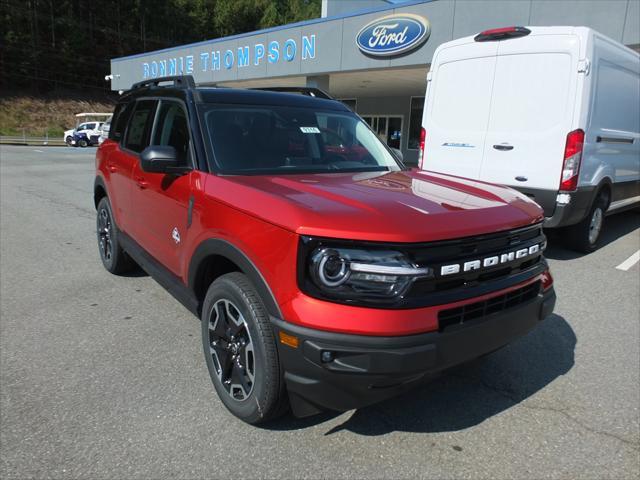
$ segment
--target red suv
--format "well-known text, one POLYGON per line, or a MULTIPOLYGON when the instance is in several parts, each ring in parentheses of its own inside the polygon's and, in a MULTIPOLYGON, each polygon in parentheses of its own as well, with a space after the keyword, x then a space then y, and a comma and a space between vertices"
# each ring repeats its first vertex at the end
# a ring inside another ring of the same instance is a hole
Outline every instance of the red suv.
POLYGON ((207 366, 220 399, 234 415, 249 423, 259 423, 285 412, 289 404, 297 417, 327 409, 346 411, 388 398, 448 368, 493 351, 530 330, 553 311, 555 299, 551 276, 542 254, 546 244, 542 229, 543 212, 535 203, 511 189, 475 181, 406 168, 358 115, 317 89, 300 89, 299 94, 280 91, 196 88, 191 77, 172 77, 135 84, 116 106, 109 137, 97 151, 94 195, 99 249, 106 270, 121 274, 137 263, 202 320, 202 337, 207 366), (328 130, 359 155, 344 155, 325 139, 328 130))

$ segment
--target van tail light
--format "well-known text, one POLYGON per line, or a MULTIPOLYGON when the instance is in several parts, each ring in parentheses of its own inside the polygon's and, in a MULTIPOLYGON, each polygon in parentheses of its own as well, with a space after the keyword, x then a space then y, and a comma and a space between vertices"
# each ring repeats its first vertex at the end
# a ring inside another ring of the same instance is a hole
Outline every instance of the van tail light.
POLYGON ((577 187, 584 140, 584 131, 580 129, 570 132, 567 136, 564 154, 564 159, 561 179, 559 191, 575 191, 577 187))
POLYGON ((521 26, 513 26, 509 27, 486 30, 476 35, 473 39, 477 42, 494 41, 522 37, 530 34, 531 30, 521 26))
POLYGON ((419 167, 422 171, 424 165, 425 149, 426 132, 424 128, 421 128, 420 134, 419 151, 419 156, 418 161, 419 167))

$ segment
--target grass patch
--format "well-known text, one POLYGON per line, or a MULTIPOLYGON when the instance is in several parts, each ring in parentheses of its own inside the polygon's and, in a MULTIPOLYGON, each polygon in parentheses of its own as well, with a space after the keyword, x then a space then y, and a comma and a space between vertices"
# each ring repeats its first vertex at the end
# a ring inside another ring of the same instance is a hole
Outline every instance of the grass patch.
POLYGON ((75 114, 83 112, 112 112, 115 104, 105 99, 98 100, 84 99, 36 97, 31 95, 16 94, 0 98, 0 135, 9 136, 22 136, 24 131, 25 136, 40 136, 62 137, 64 131, 75 127, 76 123, 75 114))

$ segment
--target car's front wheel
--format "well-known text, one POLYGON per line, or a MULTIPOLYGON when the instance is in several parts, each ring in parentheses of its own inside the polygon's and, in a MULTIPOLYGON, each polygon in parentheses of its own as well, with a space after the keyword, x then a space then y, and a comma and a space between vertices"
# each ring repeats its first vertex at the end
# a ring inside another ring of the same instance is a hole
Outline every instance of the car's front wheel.
POLYGON ((247 423, 256 424, 275 418, 285 411, 286 396, 277 351, 276 342, 267 312, 257 292, 247 277, 243 273, 235 272, 221 276, 212 283, 208 290, 202 309, 202 336, 205 358, 212 381, 220 399, 231 413, 247 423))

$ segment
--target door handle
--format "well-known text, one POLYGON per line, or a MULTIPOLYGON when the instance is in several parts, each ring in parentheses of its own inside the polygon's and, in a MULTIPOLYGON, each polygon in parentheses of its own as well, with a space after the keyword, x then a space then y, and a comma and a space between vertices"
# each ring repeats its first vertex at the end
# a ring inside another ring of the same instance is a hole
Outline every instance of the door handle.
POLYGON ((612 143, 633 144, 634 142, 634 138, 632 137, 610 137, 598 136, 597 135, 596 142, 601 143, 612 143))
POLYGON ((513 149, 514 147, 510 145, 506 144, 495 144, 497 145, 493 145, 493 148, 500 151, 509 151, 513 149))
POLYGON ((145 177, 137 177, 135 180, 138 187, 138 188, 143 189, 147 188, 148 186, 148 182, 143 178, 145 177))

